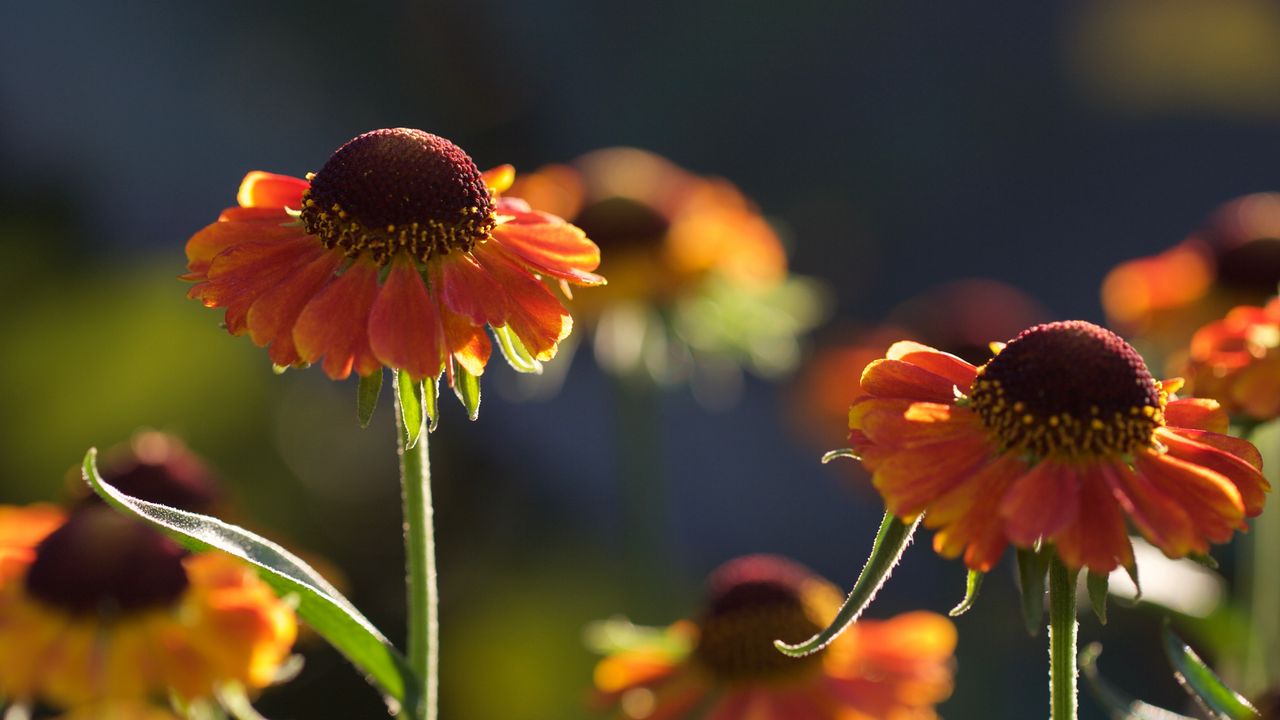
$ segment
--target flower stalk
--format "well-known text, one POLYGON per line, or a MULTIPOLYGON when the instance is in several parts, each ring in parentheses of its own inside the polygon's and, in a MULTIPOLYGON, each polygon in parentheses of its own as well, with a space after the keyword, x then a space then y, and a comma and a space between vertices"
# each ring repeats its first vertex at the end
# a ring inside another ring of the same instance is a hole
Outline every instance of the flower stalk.
MULTIPOLYGON (((438 698, 439 635, 437 578, 428 450, 428 434, 422 426, 416 434, 416 443, 410 444, 410 433, 405 432, 401 398, 396 394, 397 433, 404 509, 408 618, 408 653, 410 665, 422 683, 419 707, 406 709, 406 716, 415 720, 435 720, 437 716, 438 698)), ((423 413, 416 415, 419 423, 423 423, 423 413)))
POLYGON ((1049 605, 1051 720, 1077 720, 1077 649, 1076 588, 1078 571, 1068 569, 1055 554, 1049 564, 1049 605))

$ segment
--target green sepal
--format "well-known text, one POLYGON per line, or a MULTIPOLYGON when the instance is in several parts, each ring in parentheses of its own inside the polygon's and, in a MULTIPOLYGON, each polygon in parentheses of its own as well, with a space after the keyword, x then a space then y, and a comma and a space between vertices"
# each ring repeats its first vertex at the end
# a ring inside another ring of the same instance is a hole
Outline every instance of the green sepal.
POLYGON ((400 409, 400 415, 402 439, 406 450, 411 449, 415 446, 420 436, 423 426, 424 389, 423 382, 413 380, 405 370, 398 370, 395 387, 397 404, 400 409))
POLYGON ((1173 632, 1166 617, 1162 631, 1163 643, 1166 654, 1175 671, 1175 677, 1187 692, 1207 711, 1220 720, 1254 720, 1260 717, 1259 712, 1241 695, 1225 684, 1182 639, 1173 632))
POLYGON ((1033 550, 1019 548, 1016 553, 1019 585, 1021 593, 1021 607, 1026 631, 1033 637, 1037 636, 1043 622, 1046 575, 1052 549, 1044 547, 1033 550))
POLYGON ((427 417, 428 425, 428 432, 434 432, 438 426, 439 418, 438 398, 439 398, 439 376, 432 380, 424 383, 424 397, 423 399, 427 417))
POLYGON ((492 329, 504 358, 515 371, 527 374, 542 374, 543 366, 541 362, 532 356, 509 326, 503 325, 492 329))
POLYGON ((471 374, 459 365, 455 369, 453 389, 456 395, 466 410, 470 420, 475 421, 478 417, 481 398, 480 377, 471 374))
POLYGON ((186 549, 197 552, 221 550, 252 566, 256 573, 278 596, 296 599, 298 616, 365 674, 369 682, 380 689, 394 714, 399 708, 416 709, 419 703, 417 689, 423 686, 407 661, 366 617, 310 566, 284 548, 251 532, 212 517, 173 508, 132 497, 107 484, 97 472, 95 449, 89 449, 82 464, 82 476, 93 491, 115 510, 145 521, 171 537, 186 549))
POLYGON ((822 456, 821 460, 822 464, 826 464, 836 459, 845 458, 856 460, 861 459, 852 448, 842 448, 829 451, 822 456))
POLYGON ((965 595, 961 602, 953 608, 948 613, 950 617, 957 617, 969 611, 975 603, 986 573, 969 568, 966 583, 966 590, 965 595))
POLYGON ((383 371, 380 367, 369 375, 359 377, 357 392, 357 416, 361 428, 367 428, 375 411, 383 382, 383 371))
POLYGON ((831 624, 808 640, 797 644, 788 644, 776 639, 774 645, 783 654, 794 657, 800 657, 814 653, 825 647, 854 623, 873 599, 901 558, 923 516, 919 516, 909 524, 903 522, 890 513, 886 512, 879 529, 870 555, 852 590, 831 624))
POLYGON ((1108 575, 1094 573, 1090 571, 1087 575, 1086 585, 1094 613, 1102 625, 1107 625, 1107 606, 1109 586, 1109 579, 1108 575))
POLYGON ((1191 560, 1211 570, 1219 570, 1219 563, 1211 555, 1207 554, 1190 553, 1186 556, 1191 560))

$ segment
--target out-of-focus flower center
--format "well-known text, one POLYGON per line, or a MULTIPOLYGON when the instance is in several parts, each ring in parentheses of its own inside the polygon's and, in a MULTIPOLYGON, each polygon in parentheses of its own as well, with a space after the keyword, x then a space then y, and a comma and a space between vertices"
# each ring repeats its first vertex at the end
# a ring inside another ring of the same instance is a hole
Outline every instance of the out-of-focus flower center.
POLYGON ((817 617, 803 595, 804 585, 812 579, 803 569, 775 558, 753 557, 733 562, 723 567, 712 579, 709 609, 700 624, 701 632, 695 652, 697 658, 719 681, 728 683, 787 678, 810 671, 823 657, 819 652, 799 659, 786 656, 774 649, 773 641, 798 642, 808 639, 824 627, 823 619, 817 617))
POLYGON ((445 138, 418 130, 399 128, 378 130, 358 136, 338 149, 312 178, 301 209, 301 219, 307 232, 319 237, 327 248, 340 248, 353 257, 367 251, 376 262, 385 263, 402 249, 422 263, 436 254, 468 250, 489 235, 496 222, 494 201, 474 161, 460 148, 445 138))
POLYGON ((651 250, 660 246, 670 224, 668 219, 656 209, 645 203, 626 197, 612 197, 585 205, 574 221, 590 238, 607 251, 618 252, 632 250, 651 250))
POLYGON ((1163 424, 1164 396, 1138 353, 1116 334, 1085 321, 1064 321, 1036 326, 1021 333, 980 370, 970 394, 972 405, 988 428, 1008 450, 1029 452, 1041 457, 1050 454, 1082 456, 1128 452, 1152 444, 1153 432, 1163 424))
POLYGON ((182 562, 185 552, 172 541, 139 521, 127 517, 107 507, 88 505, 74 511, 64 524, 41 542, 25 578, 27 592, 39 601, 74 614, 112 613, 126 614, 172 604, 186 590, 188 579, 182 562))

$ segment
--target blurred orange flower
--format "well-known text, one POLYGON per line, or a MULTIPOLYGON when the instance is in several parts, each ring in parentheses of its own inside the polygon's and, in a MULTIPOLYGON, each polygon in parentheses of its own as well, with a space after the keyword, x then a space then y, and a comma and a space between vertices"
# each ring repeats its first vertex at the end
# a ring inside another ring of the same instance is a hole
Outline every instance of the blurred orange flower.
MULTIPOLYGON (((173 695, 185 702, 212 702, 225 687, 254 692, 275 682, 296 638, 295 612, 244 564, 217 552, 188 554, 161 533, 88 497, 66 511, 50 505, 0 506, 0 696, 19 703, 40 702, 69 712, 69 718, 169 718, 153 699, 173 695)), ((185 453, 171 452, 163 459, 145 456, 163 436, 148 434, 135 444, 143 453, 130 461, 118 455, 107 474, 109 481, 135 495, 189 509, 203 509, 211 497, 202 486, 204 474, 185 453)))
POLYGON ((515 177, 510 165, 481 173, 468 155, 448 140, 415 129, 373 130, 346 143, 308 180, 254 171, 247 175, 238 193, 239 206, 225 210, 216 222, 197 233, 187 244, 189 295, 210 307, 226 308, 226 327, 235 336, 247 332, 280 368, 323 361, 324 372, 333 379, 372 374, 382 365, 406 371, 415 379, 438 377, 444 370, 451 383, 458 368, 478 377, 484 370, 493 348, 483 328, 492 328, 504 352, 519 355, 512 365, 550 359, 572 328, 572 318, 542 280, 585 285, 604 285, 604 278, 591 272, 599 264, 599 249, 577 228, 552 215, 531 210, 522 200, 500 196, 515 177))
POLYGON ((1024 548, 1051 542, 1066 566, 1105 575, 1118 566, 1133 568, 1133 554, 1125 523, 1126 515, 1144 536, 1171 557, 1207 552, 1209 543, 1223 543, 1261 511, 1269 485, 1261 472, 1261 456, 1251 443, 1225 435, 1228 419, 1214 400, 1170 399, 1182 381, 1154 381, 1138 353, 1114 333, 1084 321, 1042 324, 1021 332, 982 367, 916 342, 898 342, 862 372, 861 383, 866 396, 854 402, 849 414, 850 440, 890 512, 906 521, 925 513, 924 524, 937 529, 933 548, 946 557, 963 555, 969 568, 990 571, 1009 542, 1024 548))
POLYGON ((1192 389, 1197 395, 1219 401, 1229 414, 1257 422, 1270 420, 1280 416, 1280 296, 1268 302, 1264 307, 1240 306, 1233 309, 1223 318, 1209 323, 1195 333, 1191 341, 1188 374, 1192 389))
POLYGON ((589 153, 566 165, 551 165, 517 179, 511 191, 527 200, 532 207, 569 218, 604 249, 610 286, 574 301, 574 314, 594 332, 597 359, 609 370, 626 375, 642 374, 661 382, 685 381, 694 373, 697 358, 743 366, 768 376, 790 369, 798 357, 797 335, 816 323, 821 308, 811 283, 788 276, 785 250, 776 232, 755 207, 737 188, 725 180, 694 175, 651 153, 631 148, 612 148, 589 153))
POLYGON ((706 717, 721 720, 883 720, 935 718, 934 705, 949 697, 952 687, 952 657, 956 642, 955 628, 946 618, 927 612, 912 612, 883 621, 862 620, 820 652, 800 659, 783 656, 772 645, 776 638, 792 641, 807 638, 834 618, 842 597, 837 587, 793 562, 776 556, 756 555, 728 562, 711 576, 706 611, 698 622, 681 621, 658 633, 627 626, 622 634, 636 637, 612 643, 614 652, 597 664, 595 680, 601 702, 616 709, 616 717, 631 720, 675 720, 706 717))

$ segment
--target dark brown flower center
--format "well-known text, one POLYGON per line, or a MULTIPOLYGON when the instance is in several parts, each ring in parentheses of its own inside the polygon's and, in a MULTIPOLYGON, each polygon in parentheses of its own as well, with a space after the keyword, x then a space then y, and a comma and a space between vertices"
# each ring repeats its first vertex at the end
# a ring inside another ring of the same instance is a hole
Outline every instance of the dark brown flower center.
POLYGON ((808 671, 821 659, 821 652, 799 659, 786 656, 776 650, 773 641, 799 642, 807 639, 823 628, 822 618, 813 617, 813 609, 804 601, 803 586, 813 577, 804 569, 783 559, 767 556, 753 556, 730 562, 717 571, 710 583, 709 607, 700 624, 701 632, 695 653, 700 663, 722 682, 755 681, 788 677, 808 671))
POLYGON ((127 614, 172 604, 187 587, 188 581, 182 561, 185 552, 172 541, 144 524, 103 506, 85 505, 72 512, 65 523, 37 546, 34 561, 28 569, 25 581, 28 593, 40 601, 75 614, 113 613, 127 614))
POLYGON ((1030 452, 1039 458, 1051 454, 1073 456, 1124 453, 1152 444, 1154 430, 1163 424, 1164 396, 1139 354, 1118 335, 1083 320, 1037 325, 1021 333, 980 369, 969 398, 986 427, 998 437, 1005 449, 1030 452))
POLYGON ((419 130, 401 128, 377 130, 358 136, 339 148, 311 179, 311 185, 304 198, 301 218, 306 231, 319 237, 326 247, 339 247, 353 257, 367 251, 377 262, 384 263, 402 249, 422 263, 437 253, 466 250, 487 237, 495 224, 495 204, 478 168, 465 152, 448 140, 419 130))

